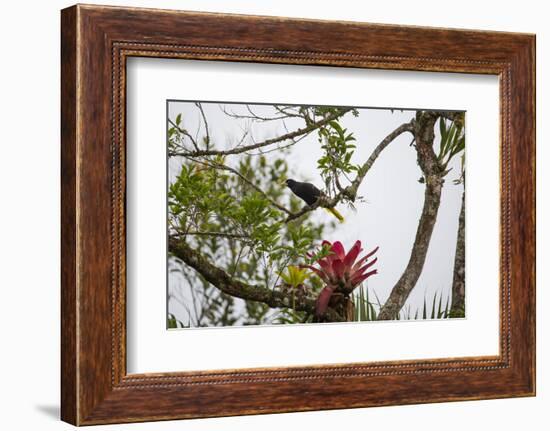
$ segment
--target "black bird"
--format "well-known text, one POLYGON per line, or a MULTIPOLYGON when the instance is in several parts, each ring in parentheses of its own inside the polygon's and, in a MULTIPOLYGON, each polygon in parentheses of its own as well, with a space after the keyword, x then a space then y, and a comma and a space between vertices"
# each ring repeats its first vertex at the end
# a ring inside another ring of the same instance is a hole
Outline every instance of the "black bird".
MULTIPOLYGON (((303 182, 299 182, 292 179, 287 179, 285 183, 290 188, 293 193, 304 201, 305 201, 307 205, 311 206, 317 201, 321 194, 321 191, 314 185, 310 183, 303 182)), ((325 208, 328 212, 335 216, 340 222, 344 222, 344 217, 334 208, 325 208)))

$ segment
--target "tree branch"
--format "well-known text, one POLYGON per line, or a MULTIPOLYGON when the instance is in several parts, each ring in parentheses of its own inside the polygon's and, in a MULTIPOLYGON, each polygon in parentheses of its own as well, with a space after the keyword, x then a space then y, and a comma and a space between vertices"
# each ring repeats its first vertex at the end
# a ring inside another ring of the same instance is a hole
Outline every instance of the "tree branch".
MULTIPOLYGON (((339 187, 339 193, 333 198, 322 196, 313 204, 309 206, 304 206, 299 212, 294 213, 270 198, 262 189, 253 183, 238 171, 224 164, 201 160, 196 159, 196 157, 215 155, 221 155, 238 154, 247 151, 265 146, 270 144, 304 135, 325 125, 348 112, 352 109, 341 110, 338 114, 332 114, 316 122, 311 122, 309 126, 257 144, 241 147, 237 147, 231 150, 223 151, 216 151, 212 150, 181 153, 173 152, 172 156, 182 156, 190 159, 198 163, 204 164, 213 168, 217 168, 229 171, 236 175, 260 193, 275 207, 287 214, 286 223, 297 219, 319 207, 332 208, 345 198, 354 201, 356 197, 359 187, 367 173, 383 150, 394 140, 400 135, 405 132, 413 132, 414 126, 414 120, 408 123, 404 123, 384 138, 375 149, 369 158, 362 166, 350 186, 346 187, 339 187)), ((183 133, 174 123, 171 123, 183 133)))
POLYGON ((299 218, 311 211, 315 210, 319 207, 332 208, 345 198, 354 201, 357 195, 358 189, 364 178, 382 151, 394 140, 400 135, 405 132, 409 132, 414 133, 414 119, 412 121, 401 125, 384 138, 377 146, 366 162, 361 167, 356 177, 352 182, 350 186, 340 189, 339 193, 334 197, 330 199, 323 195, 313 204, 308 206, 304 206, 299 212, 289 215, 285 221, 286 223, 299 218))
MULTIPOLYGON (((197 271, 204 279, 223 292, 234 297, 240 298, 246 301, 254 301, 263 303, 272 308, 291 308, 297 311, 301 311, 313 315, 315 311, 315 298, 307 296, 301 296, 297 295, 293 298, 288 294, 281 290, 272 290, 262 286, 252 285, 243 282, 232 277, 222 269, 214 265, 210 262, 196 250, 192 248, 184 241, 171 238, 169 240, 169 250, 175 256, 197 271)), ((343 321, 342 317, 331 308, 326 316, 331 322, 343 321)))
POLYGON ((342 200, 344 196, 343 193, 340 193, 330 200, 327 196, 322 194, 317 200, 316 202, 311 205, 307 205, 303 207, 300 211, 296 213, 292 213, 285 219, 285 223, 288 223, 293 220, 297 219, 310 212, 320 207, 329 208, 333 208, 336 204, 342 200))
POLYGON ((247 103, 246 107, 248 114, 238 114, 233 112, 229 112, 225 107, 220 107, 221 111, 226 115, 232 118, 239 119, 244 119, 251 120, 257 122, 268 122, 272 121, 283 120, 290 117, 300 117, 299 115, 295 115, 283 113, 276 106, 272 106, 277 110, 283 114, 269 117, 264 117, 257 114, 253 111, 251 107, 247 103))
POLYGON ((347 109, 343 109, 336 113, 329 115, 322 119, 305 127, 289 133, 257 143, 241 147, 237 147, 229 150, 198 150, 187 152, 175 152, 171 155, 177 156, 190 157, 197 157, 219 155, 233 155, 243 153, 252 150, 271 145, 280 142, 298 137, 303 135, 308 134, 322 126, 342 116, 351 110, 351 108, 347 109))
POLYGON ((434 125, 438 115, 433 112, 418 112, 414 128, 418 163, 424 175, 426 185, 423 209, 420 218, 409 261, 405 270, 392 290, 388 299, 379 312, 378 320, 390 320, 395 319, 418 280, 422 271, 439 209, 444 175, 438 162, 433 149, 434 133, 434 125))
POLYGON ((208 236, 224 238, 233 239, 237 239, 246 240, 250 241, 250 237, 248 235, 240 234, 235 234, 220 232, 198 231, 187 231, 181 234, 180 232, 171 234, 172 236, 177 237, 184 237, 188 235, 195 236, 208 236))
POLYGON ((197 102, 195 104, 199 110, 202 118, 205 125, 205 137, 206 149, 208 150, 210 147, 210 135, 208 122, 201 103, 197 102))
POLYGON ((180 133, 187 137, 192 143, 197 152, 199 149, 198 145, 196 141, 187 131, 187 130, 181 128, 172 121, 173 120, 168 119, 168 122, 180 133))
POLYGON ((351 199, 354 200, 358 191, 358 189, 365 176, 368 172, 383 150, 394 140, 404 132, 409 132, 414 133, 414 119, 409 122, 401 125, 384 138, 373 151, 368 159, 360 168, 356 177, 346 192, 351 199))

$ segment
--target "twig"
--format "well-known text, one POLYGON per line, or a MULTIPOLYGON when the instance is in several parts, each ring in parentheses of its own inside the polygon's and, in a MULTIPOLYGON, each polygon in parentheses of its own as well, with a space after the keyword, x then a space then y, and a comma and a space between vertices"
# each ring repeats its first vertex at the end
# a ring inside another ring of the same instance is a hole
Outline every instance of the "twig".
POLYGON ((266 122, 280 120, 288 117, 285 115, 269 117, 264 117, 260 116, 254 112, 252 110, 249 105, 246 105, 248 111, 250 115, 242 114, 236 114, 238 113, 228 111, 225 107, 220 107, 221 111, 226 115, 232 118, 239 119, 246 119, 254 121, 262 122, 266 122))
MULTIPOLYGON (((196 150, 197 151, 199 151, 199 148, 196 141, 186 130, 181 128, 172 121, 173 120, 168 119, 168 122, 179 132, 185 136, 189 138, 196 150)), ((177 155, 177 153, 174 153, 174 155, 177 155)))
POLYGON ((196 157, 220 155, 233 155, 243 153, 252 150, 271 145, 280 142, 298 137, 302 135, 307 134, 332 121, 342 116, 351 110, 352 109, 344 109, 336 113, 327 116, 323 119, 290 133, 249 145, 238 148, 234 148, 229 150, 198 150, 190 152, 175 152, 174 155, 186 157, 196 157))
POLYGON ((373 151, 368 159, 360 168, 356 177, 353 181, 347 192, 351 196, 355 197, 358 191, 358 189, 365 176, 381 153, 388 145, 400 135, 405 132, 414 133, 414 120, 399 126, 382 140, 373 151))
POLYGON ((176 237, 183 237, 188 235, 199 236, 210 236, 226 238, 231 239, 245 239, 249 240, 250 239, 248 235, 240 234, 235 234, 220 232, 198 231, 187 231, 184 233, 177 233, 170 235, 176 237))
POLYGON ((210 147, 210 136, 208 123, 201 103, 198 102, 194 104, 199 108, 200 112, 205 125, 205 127, 206 141, 205 141, 207 151, 210 147))

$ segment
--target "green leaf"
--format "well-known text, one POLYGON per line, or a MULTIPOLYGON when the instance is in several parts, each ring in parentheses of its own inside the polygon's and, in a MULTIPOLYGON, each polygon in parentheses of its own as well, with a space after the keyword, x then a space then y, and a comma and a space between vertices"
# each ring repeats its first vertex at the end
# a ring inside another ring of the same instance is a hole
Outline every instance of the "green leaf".
POLYGON ((437 296, 437 292, 434 296, 433 300, 431 316, 431 319, 435 319, 435 307, 437 296))
POLYGON ((341 126, 339 125, 337 121, 333 120, 328 123, 332 128, 336 130, 339 135, 343 134, 343 130, 341 126))
POLYGON ((441 138, 442 142, 446 139, 447 131, 445 124, 445 121, 443 117, 440 117, 439 120, 439 125, 441 138))
POLYGON ((422 319, 425 320, 427 319, 427 312, 426 299, 424 295, 423 304, 423 308, 422 319))

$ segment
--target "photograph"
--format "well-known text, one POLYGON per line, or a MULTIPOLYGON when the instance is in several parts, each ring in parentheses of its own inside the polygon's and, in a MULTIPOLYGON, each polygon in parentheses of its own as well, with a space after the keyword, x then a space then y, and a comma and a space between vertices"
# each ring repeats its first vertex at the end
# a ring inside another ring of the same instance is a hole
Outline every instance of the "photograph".
POLYGON ((184 100, 166 100, 167 225, 167 329, 263 325, 425 320, 466 318, 465 253, 465 145, 465 111, 395 107, 361 107, 184 100))

